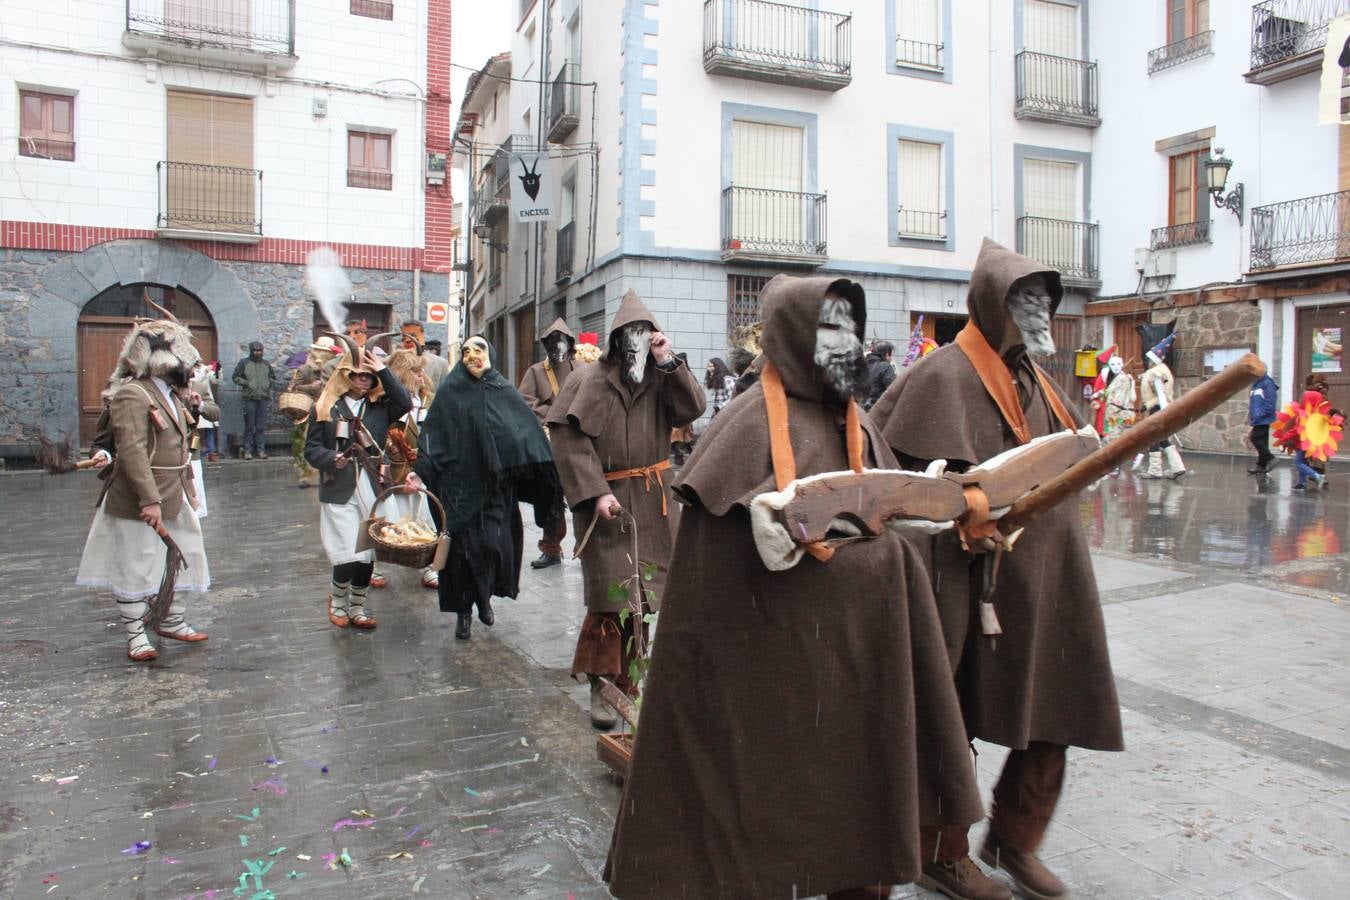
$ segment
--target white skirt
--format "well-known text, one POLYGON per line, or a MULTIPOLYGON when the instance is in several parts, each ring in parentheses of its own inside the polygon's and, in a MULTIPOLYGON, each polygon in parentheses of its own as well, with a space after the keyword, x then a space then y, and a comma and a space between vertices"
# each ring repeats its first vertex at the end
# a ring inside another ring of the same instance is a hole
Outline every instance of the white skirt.
POLYGON ((356 487, 348 501, 342 504, 320 503, 320 540, 332 566, 355 562, 372 563, 376 560, 373 550, 357 552, 355 548, 360 530, 364 527, 377 496, 366 473, 358 468, 356 487))
POLYGON ((194 480, 194 486, 198 500, 198 507, 195 513, 199 519, 206 518, 208 510, 202 465, 200 459, 192 459, 190 465, 194 480))
MULTIPOLYGON (((142 599, 157 593, 164 574, 167 549, 154 530, 138 519, 124 519, 109 515, 105 506, 100 506, 94 516, 76 578, 77 585, 108 589, 121 599, 142 599)), ((199 519, 184 495, 179 512, 173 519, 164 520, 164 527, 183 552, 188 568, 178 573, 175 592, 206 592, 210 586, 210 576, 199 519)))

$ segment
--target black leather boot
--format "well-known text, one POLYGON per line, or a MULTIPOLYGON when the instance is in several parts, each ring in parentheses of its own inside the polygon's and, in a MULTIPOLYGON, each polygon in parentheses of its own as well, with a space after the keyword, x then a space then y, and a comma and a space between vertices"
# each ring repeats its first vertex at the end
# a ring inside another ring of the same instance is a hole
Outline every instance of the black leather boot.
POLYGON ((472 612, 458 614, 455 632, 455 637, 460 640, 467 640, 471 637, 472 612))
POLYGON ((479 618, 482 623, 487 626, 492 626, 495 622, 495 615, 490 598, 485 598, 479 605, 479 618))

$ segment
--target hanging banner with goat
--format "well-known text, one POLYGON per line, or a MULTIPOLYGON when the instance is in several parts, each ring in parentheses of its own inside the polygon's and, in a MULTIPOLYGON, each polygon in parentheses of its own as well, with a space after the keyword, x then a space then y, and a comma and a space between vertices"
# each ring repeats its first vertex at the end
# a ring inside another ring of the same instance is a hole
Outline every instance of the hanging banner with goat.
POLYGON ((512 153, 510 160, 511 174, 511 209, 513 221, 523 223, 551 221, 556 218, 558 208, 556 179, 548 153, 541 151, 512 153))

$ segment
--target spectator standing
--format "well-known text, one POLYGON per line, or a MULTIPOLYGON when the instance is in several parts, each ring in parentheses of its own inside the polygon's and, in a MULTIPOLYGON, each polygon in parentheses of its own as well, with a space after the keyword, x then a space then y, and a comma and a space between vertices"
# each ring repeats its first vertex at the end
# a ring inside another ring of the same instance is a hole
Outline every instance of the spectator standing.
POLYGON ((715 357, 710 359, 705 368, 705 386, 708 391, 710 401, 711 415, 715 417, 720 410, 728 404, 737 381, 721 358, 715 357))
MULTIPOLYGON (((189 387, 191 391, 195 391, 202 398, 204 406, 207 402, 215 406, 216 401, 214 390, 219 381, 218 374, 219 362, 201 362, 194 368, 189 387)), ((214 421, 204 416, 198 420, 197 427, 202 441, 201 460, 212 462, 218 461, 218 430, 214 421)))
POLYGON ((897 377, 892 360, 894 349, 891 343, 884 341, 877 341, 866 355, 871 384, 870 391, 863 404, 864 409, 870 410, 884 392, 897 377))
POLYGON ((244 406, 244 429, 242 445, 244 459, 252 459, 256 453, 259 459, 267 459, 264 435, 269 403, 276 379, 273 367, 263 359, 264 346, 260 341, 252 341, 249 346, 249 356, 238 363, 232 377, 233 382, 240 387, 244 406))
POLYGON ((1257 454, 1257 464, 1247 470, 1249 474, 1265 476, 1275 457, 1269 448, 1270 427, 1275 422, 1277 408, 1278 386, 1268 373, 1252 385, 1249 395, 1249 413, 1248 418, 1250 426, 1249 439, 1257 454))

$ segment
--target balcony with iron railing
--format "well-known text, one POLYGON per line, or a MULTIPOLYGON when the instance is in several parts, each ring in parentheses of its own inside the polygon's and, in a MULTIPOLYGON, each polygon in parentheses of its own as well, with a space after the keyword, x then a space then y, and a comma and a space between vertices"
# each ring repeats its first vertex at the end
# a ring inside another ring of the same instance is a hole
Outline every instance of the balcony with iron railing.
POLYGON ((732 185, 722 190, 722 260, 753 261, 815 267, 827 260, 827 197, 822 194, 740 187, 732 185))
POLYGON ((1162 250, 1194 245, 1211 243, 1210 230, 1210 220, 1204 220, 1155 228, 1150 231, 1150 250, 1162 250))
POLYGON ((473 223, 494 224, 504 216, 509 206, 509 192, 499 188, 493 169, 489 167, 475 185, 473 201, 473 223))
POLYGON ((287 70, 298 61, 295 52, 295 0, 126 0, 124 45, 147 55, 176 61, 224 63, 262 71, 287 70))
POLYGON ((551 84, 549 95, 549 122, 548 141, 560 144, 575 130, 579 122, 579 87, 578 83, 579 67, 575 62, 565 62, 551 84))
POLYGON ((159 190, 157 225, 159 237, 205 239, 237 243, 256 243, 262 239, 262 171, 245 168, 160 160, 156 165, 159 190))
POLYGON ((947 237, 946 229, 947 213, 940 211, 928 211, 900 208, 898 212, 898 237, 907 240, 918 240, 945 241, 947 237))
POLYGON ((1100 125, 1098 101, 1098 68, 1097 63, 1023 50, 1016 55, 1016 118, 1043 121, 1092 128, 1100 125))
POLYGON ((1148 55, 1148 73, 1152 74, 1207 55, 1212 55, 1213 31, 1204 31, 1152 50, 1148 55))
POLYGON ((1023 216, 1017 220, 1017 251, 1059 271, 1063 285, 1090 291, 1099 290, 1101 286, 1100 269, 1099 224, 1034 216, 1023 216))
POLYGON ((1350 12, 1350 0, 1265 0, 1252 6, 1251 69, 1243 77, 1250 83, 1268 85, 1320 70, 1330 21, 1339 15, 1350 12))
POLYGON ((555 279, 556 283, 562 283, 568 280, 573 274, 573 260, 575 252, 575 239, 576 227, 574 221, 561 226, 556 233, 555 279))
POLYGON ((1350 265, 1350 190, 1255 207, 1252 211, 1251 266, 1252 271, 1266 271, 1289 267, 1301 267, 1336 264, 1350 265))
POLYGON ((944 44, 919 41, 897 36, 895 43, 895 61, 897 66, 902 67, 924 69, 940 73, 944 68, 944 44))
POLYGON ((705 0, 703 7, 703 64, 707 73, 829 91, 839 90, 851 82, 851 16, 819 10, 801 5, 755 0, 705 0))

